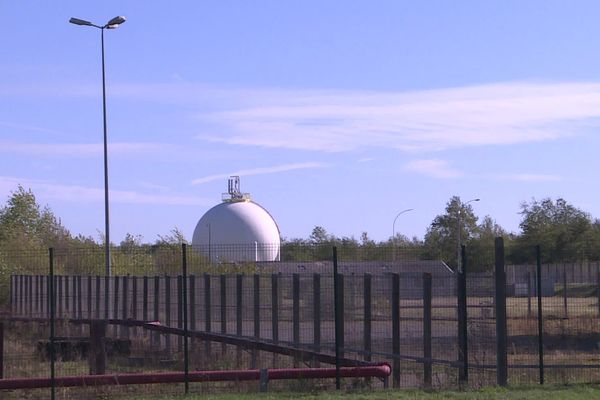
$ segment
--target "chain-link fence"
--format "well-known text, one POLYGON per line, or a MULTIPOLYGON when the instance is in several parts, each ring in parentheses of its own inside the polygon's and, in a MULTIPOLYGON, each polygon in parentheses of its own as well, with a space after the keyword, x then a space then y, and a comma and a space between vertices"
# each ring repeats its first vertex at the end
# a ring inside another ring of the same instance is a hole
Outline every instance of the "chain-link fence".
MULTIPOLYGON (((443 261, 423 259, 421 249, 336 248, 320 246, 208 249, 173 246, 112 249, 112 276, 106 276, 102 249, 55 250, 1 255, 11 271, 3 283, 3 356, 0 366, 5 381, 20 378, 51 379, 60 398, 139 393, 139 386, 61 387, 61 377, 120 375, 135 373, 148 376, 169 372, 366 365, 387 361, 392 367, 391 382, 395 387, 448 387, 540 382, 590 382, 600 379, 600 270, 597 264, 584 263, 553 265, 504 265, 511 252, 497 240, 495 253, 463 255, 463 272, 452 271, 443 261), (256 261, 259 251, 265 251, 276 261, 256 261)), ((185 384, 190 391, 256 390, 259 385, 238 380, 185 384)), ((181 384, 142 385, 149 392, 181 393, 181 384)), ((378 380, 344 379, 343 386, 384 385, 378 380)), ((301 383, 270 383, 271 387, 301 390, 301 383)), ((332 387, 332 380, 318 380, 316 386, 332 387)), ((22 391, 0 393, 17 398, 22 391)))

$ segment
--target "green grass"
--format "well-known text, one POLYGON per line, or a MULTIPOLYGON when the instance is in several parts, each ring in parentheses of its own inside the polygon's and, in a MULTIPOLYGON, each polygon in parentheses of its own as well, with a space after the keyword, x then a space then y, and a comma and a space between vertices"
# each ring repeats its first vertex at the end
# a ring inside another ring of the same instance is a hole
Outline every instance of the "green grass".
POLYGON ((264 400, 296 399, 305 400, 389 400, 404 399, 427 400, 450 400, 454 399, 469 400, 489 399, 494 400, 557 400, 561 399, 580 400, 600 399, 600 384, 590 385, 548 386, 543 388, 534 387, 488 388, 479 390, 453 391, 392 390, 380 390, 364 392, 339 392, 292 393, 284 392, 241 394, 193 394, 185 397, 179 396, 138 397, 134 400, 249 400, 253 399, 264 400))

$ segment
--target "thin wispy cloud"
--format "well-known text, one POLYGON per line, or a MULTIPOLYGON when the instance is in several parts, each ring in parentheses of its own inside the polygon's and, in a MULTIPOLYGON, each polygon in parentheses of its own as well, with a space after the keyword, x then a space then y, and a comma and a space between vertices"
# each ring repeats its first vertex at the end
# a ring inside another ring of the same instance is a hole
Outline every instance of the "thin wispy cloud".
POLYGON ((392 148, 408 151, 432 151, 471 146, 504 145, 560 139, 578 133, 584 124, 597 124, 600 116, 600 83, 540 83, 512 82, 468 87, 401 93, 322 91, 291 91, 278 93, 271 98, 263 97, 253 105, 237 106, 230 110, 200 114, 198 118, 222 129, 216 135, 198 135, 201 139, 229 144, 333 152, 348 151, 367 147, 392 148))
MULTIPOLYGON (((9 196, 10 192, 15 190, 19 184, 26 188, 30 188, 38 197, 51 200, 58 200, 68 202, 104 202, 104 188, 87 187, 74 185, 57 184, 40 180, 34 180, 23 178, 0 176, 0 194, 4 196, 9 196)), ((143 193, 133 191, 111 190, 109 192, 111 203, 134 204, 145 204, 179 206, 206 206, 212 204, 211 200, 199 197, 180 195, 162 195, 143 193)))
POLYGON ((526 173, 520 173, 516 174, 500 175, 495 176, 496 179, 523 182, 556 182, 564 180, 564 178, 560 176, 556 175, 548 174, 526 173))
MULTIPOLYGON (((92 155, 103 155, 103 143, 39 143, 8 141, 0 141, 0 152, 15 154, 15 153, 28 155, 43 156, 62 156, 85 157, 92 155)), ((119 142, 108 144, 108 151, 112 154, 129 154, 155 152, 163 152, 172 145, 161 143, 149 143, 139 142, 135 143, 119 142)))
POLYGON ((415 160, 408 163, 404 166, 404 170, 421 174, 429 177, 441 179, 452 179, 461 177, 464 174, 460 171, 451 167, 445 160, 431 159, 425 159, 423 160, 415 160))
POLYGON ((327 166, 326 164, 317 162, 307 162, 303 163, 297 163, 287 164, 269 167, 265 167, 242 170, 221 174, 216 174, 192 180, 193 186, 227 178, 231 176, 245 176, 269 174, 285 172, 295 170, 307 169, 322 168, 327 166))

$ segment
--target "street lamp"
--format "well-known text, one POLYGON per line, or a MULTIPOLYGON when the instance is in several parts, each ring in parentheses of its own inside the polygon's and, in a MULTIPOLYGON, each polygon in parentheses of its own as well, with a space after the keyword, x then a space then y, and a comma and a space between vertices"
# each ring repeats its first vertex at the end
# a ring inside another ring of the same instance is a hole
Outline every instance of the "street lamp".
POLYGON ((462 206, 464 205, 465 207, 469 204, 473 202, 478 202, 480 201, 479 197, 468 201, 463 204, 459 200, 457 216, 457 234, 458 238, 457 261, 457 271, 462 273, 462 267, 461 246, 461 216, 462 206))
POLYGON ((394 244, 395 238, 395 224, 399 216, 410 211, 411 211, 415 210, 411 208, 412 209, 406 209, 398 213, 395 218, 393 222, 392 239, 392 245, 394 250, 393 255, 394 260, 395 258, 395 253, 396 253, 394 244))
POLYGON ((97 28, 101 30, 101 43, 102 65, 102 83, 103 105, 103 120, 104 142, 104 175, 105 197, 105 269, 107 277, 111 275, 110 250, 109 210, 108 174, 107 140, 107 128, 106 105, 105 74, 104 40, 104 29, 115 29, 126 21, 125 17, 121 16, 118 16, 113 18, 104 25, 100 26, 88 21, 76 18, 71 18, 69 22, 76 25, 85 26, 89 26, 97 28))

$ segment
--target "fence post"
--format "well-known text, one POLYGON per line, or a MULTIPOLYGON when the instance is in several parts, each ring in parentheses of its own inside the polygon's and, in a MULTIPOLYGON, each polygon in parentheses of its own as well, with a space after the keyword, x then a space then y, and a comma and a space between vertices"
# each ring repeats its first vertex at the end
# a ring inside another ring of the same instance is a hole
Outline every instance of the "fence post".
POLYGON ((371 342, 372 332, 372 277, 370 273, 365 273, 363 279, 364 297, 363 302, 364 308, 363 317, 364 323, 363 327, 364 341, 364 361, 371 361, 372 357, 371 356, 372 346, 371 342))
POLYGON ((544 385, 544 355, 543 340, 544 336, 543 331, 543 318, 542 295, 541 258, 541 252, 540 247, 538 244, 535 248, 536 255, 537 279, 537 292, 538 324, 538 343, 539 365, 539 376, 540 384, 544 385))
MULTIPOLYGON (((315 352, 320 352, 321 344, 321 278, 320 274, 316 273, 313 276, 313 343, 315 352)), ((318 367, 320 363, 318 360, 314 360, 314 367, 318 367)))
POLYGON ((107 324, 106 321, 101 321, 97 320, 90 323, 90 345, 88 361, 89 363, 89 375, 103 375, 106 371, 106 359, 105 340, 107 324))
POLYGON ((392 296, 391 300, 392 326, 392 351, 394 358, 392 367, 393 387, 397 388, 400 387, 400 361, 399 357, 400 353, 400 301, 399 297, 400 293, 400 281, 398 273, 392 273, 392 296))
POLYGON ((502 236, 495 239, 495 300, 496 319, 497 361, 497 384, 501 386, 506 386, 507 382, 507 342, 506 297, 506 280, 505 269, 504 244, 502 236))
POLYGON ((468 320, 467 297, 467 282, 468 266, 466 254, 466 245, 461 245, 462 270, 457 275, 458 280, 457 285, 458 303, 458 327, 459 349, 458 357, 459 365, 458 377, 460 386, 468 385, 468 370, 469 366, 468 353, 468 320))
POLYGON ((340 340, 341 336, 340 331, 341 331, 340 322, 340 314, 339 309, 340 305, 339 298, 339 280, 338 269, 337 248, 335 245, 333 248, 333 273, 334 295, 334 313, 335 335, 335 355, 336 377, 336 389, 340 390, 341 386, 340 375, 340 349, 341 345, 340 340))
POLYGON ((432 384, 432 342, 431 344, 432 337, 432 275, 429 273, 424 273, 423 277, 423 351, 424 363, 423 367, 424 377, 424 384, 426 388, 430 388, 432 384))

